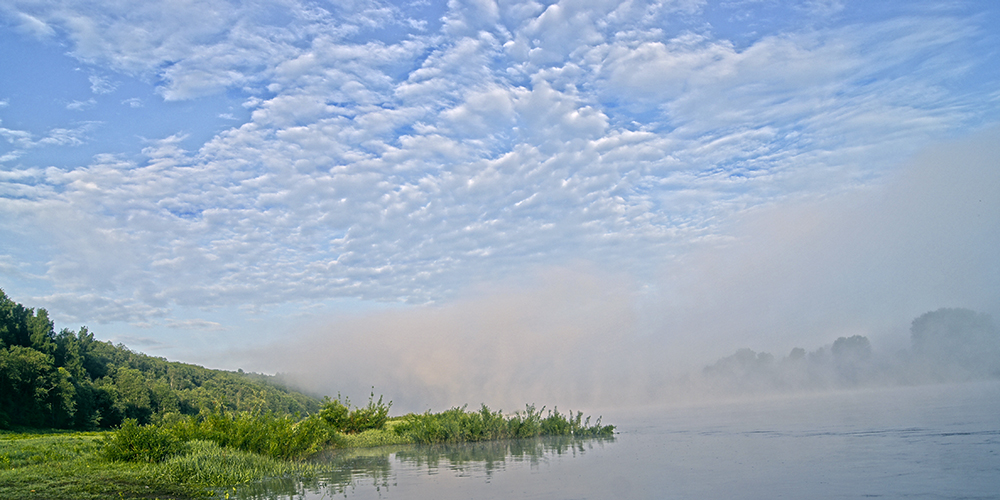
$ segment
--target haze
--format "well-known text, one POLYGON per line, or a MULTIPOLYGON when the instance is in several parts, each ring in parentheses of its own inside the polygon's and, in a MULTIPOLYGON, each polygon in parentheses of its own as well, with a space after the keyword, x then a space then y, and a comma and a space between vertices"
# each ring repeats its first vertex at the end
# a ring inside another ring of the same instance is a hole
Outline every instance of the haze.
MULTIPOLYGON (((997 316, 1000 269, 994 250, 1000 242, 1000 133, 994 130, 967 140, 932 148, 911 159, 883 183, 861 191, 760 207, 731 222, 731 237, 697 244, 682 257, 664 264, 653 284, 598 270, 590 263, 535 269, 525 279, 475 288, 455 303, 349 317, 324 318, 300 327, 301 338, 268 347, 252 358, 272 370, 285 372, 313 391, 365 395, 370 385, 392 397, 398 407, 411 412, 482 402, 513 410, 530 401, 576 408, 684 403, 705 397, 734 395, 700 393, 713 388, 690 381, 705 367, 743 347, 784 357, 795 347, 810 351, 829 346, 839 337, 867 336, 882 364, 910 347, 910 322, 922 314, 945 307, 963 307, 997 316)), ((903 370, 931 370, 931 366, 886 368, 877 384, 928 381, 903 370)), ((994 330, 992 347, 1000 347, 1000 331, 994 330)))

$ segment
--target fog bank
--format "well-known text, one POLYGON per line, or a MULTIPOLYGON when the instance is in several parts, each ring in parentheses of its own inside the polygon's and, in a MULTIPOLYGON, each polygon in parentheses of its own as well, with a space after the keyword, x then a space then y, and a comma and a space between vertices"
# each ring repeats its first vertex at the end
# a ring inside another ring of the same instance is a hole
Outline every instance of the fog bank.
POLYGON ((782 200, 742 212, 727 223, 728 231, 683 248, 677 257, 665 257, 658 276, 619 276, 600 272, 600 263, 571 263, 556 269, 534 269, 505 283, 484 285, 451 303, 347 317, 332 317, 291 328, 286 339, 262 351, 235 353, 255 369, 288 373, 307 389, 326 394, 344 393, 356 401, 373 387, 394 402, 394 411, 438 410, 467 403, 515 411, 525 403, 559 405, 561 409, 668 402, 700 396, 709 386, 690 383, 693 374, 742 348, 786 354, 796 347, 811 351, 843 337, 864 336, 876 346, 907 347, 911 320, 942 307, 963 307, 996 316, 1000 308, 1000 260, 995 257, 1000 240, 1000 131, 993 129, 972 138, 931 148, 875 182, 859 180, 859 189, 815 199, 782 200))

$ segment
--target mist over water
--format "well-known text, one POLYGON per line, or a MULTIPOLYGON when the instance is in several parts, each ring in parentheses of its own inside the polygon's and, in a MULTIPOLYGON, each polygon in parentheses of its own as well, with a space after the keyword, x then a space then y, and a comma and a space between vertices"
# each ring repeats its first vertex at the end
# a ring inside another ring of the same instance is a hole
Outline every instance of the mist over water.
POLYGON ((735 402, 721 402, 615 411, 611 416, 621 426, 614 438, 595 440, 563 438, 432 446, 403 446, 363 450, 337 450, 319 460, 333 469, 315 479, 297 480, 291 477, 272 484, 250 485, 240 490, 237 498, 314 499, 341 497, 356 499, 609 499, 720 498, 757 499, 790 498, 995 498, 1000 485, 1000 430, 996 417, 1000 409, 1000 380, 790 395, 735 402))
POLYGON ((943 308, 964 308, 996 317, 1000 307, 1000 259, 995 258, 1000 239, 1000 130, 991 130, 971 139, 929 149, 871 187, 815 199, 786 199, 748 210, 730 223, 730 231, 664 255, 660 275, 639 277, 603 272, 596 262, 571 262, 560 268, 536 268, 502 282, 481 285, 449 303, 390 310, 294 325, 294 338, 257 351, 234 353, 256 369, 283 373, 302 388, 321 394, 343 393, 357 402, 373 389, 394 402, 393 413, 486 403, 493 408, 514 411, 529 403, 596 412, 609 407, 688 402, 705 398, 764 394, 774 391, 815 391, 857 386, 907 384, 986 377, 952 372, 912 357, 910 323, 920 315, 943 308), (861 336, 871 343, 863 362, 833 353, 837 340, 861 336))

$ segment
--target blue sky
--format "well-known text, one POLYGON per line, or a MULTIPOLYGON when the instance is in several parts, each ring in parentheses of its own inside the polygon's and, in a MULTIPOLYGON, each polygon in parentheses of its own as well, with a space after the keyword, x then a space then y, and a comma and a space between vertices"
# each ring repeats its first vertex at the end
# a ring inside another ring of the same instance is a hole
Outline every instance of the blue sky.
MULTIPOLYGON (((401 336, 438 346, 465 342, 495 352, 497 345, 470 340, 485 331, 527 342, 555 333, 538 325, 565 325, 567 335, 585 345, 599 338, 657 339, 655 353, 698 352, 706 361, 740 347, 814 347, 843 333, 901 325, 930 308, 965 305, 996 313, 998 301, 987 285, 999 272, 988 257, 996 198, 985 191, 986 221, 933 223, 952 236, 942 254, 896 229, 927 225, 906 208, 926 183, 968 182, 981 189, 997 179, 990 156, 969 159, 979 170, 952 176, 947 153, 993 144, 1000 115, 1000 8, 994 2, 678 1, 442 2, 165 1, 141 3, 2 0, 0 15, 0 286, 17 301, 51 310, 59 328, 86 325, 103 337, 155 355, 223 367, 289 371, 291 366, 252 351, 325 338, 335 345, 406 343, 401 336), (892 266, 901 261, 967 280, 955 286, 919 280, 892 266), (583 324, 570 311, 582 304, 602 313, 583 324), (481 322, 490 315, 525 317, 517 325, 481 322)), ((957 184, 936 215, 952 210, 968 185, 957 184)), ((441 380, 427 382, 428 397, 447 401, 441 380)))

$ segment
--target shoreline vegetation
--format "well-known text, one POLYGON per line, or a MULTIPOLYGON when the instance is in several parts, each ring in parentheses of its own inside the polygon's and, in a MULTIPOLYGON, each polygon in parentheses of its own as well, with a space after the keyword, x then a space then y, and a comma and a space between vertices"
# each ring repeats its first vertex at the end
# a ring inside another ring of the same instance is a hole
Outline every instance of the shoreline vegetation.
POLYGON ((77 499, 130 498, 184 499, 201 498, 227 498, 240 486, 283 477, 310 480, 327 471, 322 463, 308 460, 321 452, 393 445, 519 441, 545 436, 576 438, 613 438, 614 427, 585 419, 581 412, 564 414, 527 405, 525 410, 507 416, 484 405, 477 411, 468 411, 463 407, 440 412, 387 417, 389 405, 371 399, 366 407, 354 408, 337 400, 325 400, 320 412, 303 418, 265 413, 214 411, 143 426, 128 418, 118 429, 107 431, 77 431, 22 428, 0 432, 0 497, 11 500, 46 498, 77 499))
POLYGON ((546 435, 579 438, 612 438, 615 427, 582 415, 526 405, 525 410, 506 415, 482 405, 476 412, 460 406, 442 412, 389 416, 390 405, 372 392, 366 406, 354 407, 346 397, 318 399, 287 388, 279 376, 217 370, 165 360, 129 350, 125 345, 98 341, 88 329, 56 331, 45 309, 33 310, 11 300, 0 289, 0 497, 9 500, 49 498, 72 499, 138 498, 158 499, 228 498, 236 486, 282 477, 310 479, 326 471, 322 464, 308 459, 326 450, 412 444, 441 444, 528 439, 546 435))

